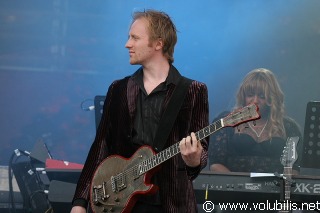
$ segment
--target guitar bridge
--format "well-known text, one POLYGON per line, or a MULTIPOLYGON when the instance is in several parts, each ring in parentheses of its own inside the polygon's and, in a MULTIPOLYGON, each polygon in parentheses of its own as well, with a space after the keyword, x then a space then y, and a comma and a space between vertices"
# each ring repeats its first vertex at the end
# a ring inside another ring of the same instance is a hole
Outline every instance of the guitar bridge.
POLYGON ((106 201, 110 196, 107 192, 106 182, 101 183, 103 184, 97 186, 93 186, 93 202, 96 206, 97 205, 99 204, 101 200, 104 201, 106 201))
POLYGON ((112 191, 114 192, 118 192, 126 188, 126 175, 122 173, 119 174, 111 177, 111 181, 112 191))

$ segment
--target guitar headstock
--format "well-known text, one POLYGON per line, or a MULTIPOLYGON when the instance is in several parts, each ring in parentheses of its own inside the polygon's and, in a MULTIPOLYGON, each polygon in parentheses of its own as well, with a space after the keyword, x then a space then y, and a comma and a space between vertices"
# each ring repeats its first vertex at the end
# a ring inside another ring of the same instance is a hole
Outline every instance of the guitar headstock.
POLYGON ((246 106, 228 114, 224 119, 223 117, 223 122, 224 126, 236 126, 242 123, 249 122, 247 121, 255 120, 260 118, 260 114, 258 113, 259 109, 257 105, 253 103, 246 106))
POLYGON ((296 160, 297 160, 298 156, 296 148, 299 141, 299 137, 297 136, 293 137, 288 137, 287 140, 285 148, 284 146, 283 154, 281 158, 281 164, 285 167, 292 167, 296 160))

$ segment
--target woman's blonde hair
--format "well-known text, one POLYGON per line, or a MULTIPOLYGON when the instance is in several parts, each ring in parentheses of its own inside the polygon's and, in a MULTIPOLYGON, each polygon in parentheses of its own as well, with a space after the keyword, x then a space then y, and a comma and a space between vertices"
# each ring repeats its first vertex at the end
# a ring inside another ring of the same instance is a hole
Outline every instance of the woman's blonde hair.
POLYGON ((284 127, 283 120, 285 112, 284 99, 284 95, 276 78, 272 71, 264 68, 259 68, 251 71, 246 75, 243 81, 238 90, 236 98, 237 98, 236 103, 237 108, 240 107, 244 107, 246 103, 245 98, 247 94, 254 93, 263 94, 266 100, 267 104, 269 108, 269 122, 271 123, 271 127, 269 131, 269 136, 276 135, 284 138, 286 134, 284 127))

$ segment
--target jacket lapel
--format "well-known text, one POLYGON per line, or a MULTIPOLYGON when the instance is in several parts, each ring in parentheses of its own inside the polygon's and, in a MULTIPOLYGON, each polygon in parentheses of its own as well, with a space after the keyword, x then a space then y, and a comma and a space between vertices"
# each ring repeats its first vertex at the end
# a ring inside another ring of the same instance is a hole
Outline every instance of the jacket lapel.
POLYGON ((128 80, 127 89, 127 95, 129 115, 130 115, 132 122, 134 117, 136 109, 136 102, 139 91, 139 86, 131 79, 133 78, 129 78, 128 80))

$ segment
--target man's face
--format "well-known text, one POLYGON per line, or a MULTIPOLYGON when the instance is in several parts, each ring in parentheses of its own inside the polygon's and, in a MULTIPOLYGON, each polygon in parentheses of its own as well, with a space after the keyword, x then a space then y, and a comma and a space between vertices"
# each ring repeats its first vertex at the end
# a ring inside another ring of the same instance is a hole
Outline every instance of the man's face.
POLYGON ((140 18, 133 22, 130 29, 129 33, 129 37, 127 42, 125 46, 129 51, 130 60, 130 64, 134 65, 135 64, 140 64, 145 66, 150 62, 156 51, 155 50, 155 45, 154 43, 150 43, 148 28, 147 30, 148 22, 144 18, 140 18))

